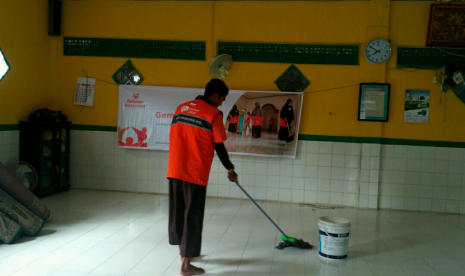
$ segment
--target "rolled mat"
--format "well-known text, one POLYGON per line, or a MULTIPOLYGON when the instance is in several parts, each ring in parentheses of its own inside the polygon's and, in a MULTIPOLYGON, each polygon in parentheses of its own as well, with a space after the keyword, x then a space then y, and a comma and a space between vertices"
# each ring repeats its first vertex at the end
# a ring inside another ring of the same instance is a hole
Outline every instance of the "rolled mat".
POLYGON ((6 215, 4 213, 0 212, 0 241, 1 241, 8 244, 13 242, 22 234, 23 230, 20 225, 12 220, 6 215))
POLYGON ((44 204, 28 189, 25 186, 14 174, 7 169, 7 167, 0 162, 0 187, 3 191, 23 205, 43 220, 47 220, 50 215, 50 211, 45 204, 44 204))
POLYGON ((21 204, 12 198, 2 190, 0 188, 0 211, 7 215, 8 217, 20 225, 23 229, 23 233, 29 236, 33 236, 37 235, 42 228, 44 224, 43 220, 21 204))

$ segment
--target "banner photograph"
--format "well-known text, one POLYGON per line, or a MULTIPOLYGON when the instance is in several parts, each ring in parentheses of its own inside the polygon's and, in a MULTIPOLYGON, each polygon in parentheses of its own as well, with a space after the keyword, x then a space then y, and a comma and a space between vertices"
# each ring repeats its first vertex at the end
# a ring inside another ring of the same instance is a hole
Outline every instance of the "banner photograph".
MULTIPOLYGON (((219 108, 223 114, 223 120, 228 139, 224 144, 230 154, 295 158, 303 94, 299 92, 278 92, 256 91, 230 90, 226 99, 219 108)), ((176 108, 182 103, 193 100, 199 95, 203 95, 205 89, 150 86, 141 86, 119 85, 118 123, 117 127, 118 135, 118 147, 157 150, 169 150, 169 136, 170 128, 176 108)))

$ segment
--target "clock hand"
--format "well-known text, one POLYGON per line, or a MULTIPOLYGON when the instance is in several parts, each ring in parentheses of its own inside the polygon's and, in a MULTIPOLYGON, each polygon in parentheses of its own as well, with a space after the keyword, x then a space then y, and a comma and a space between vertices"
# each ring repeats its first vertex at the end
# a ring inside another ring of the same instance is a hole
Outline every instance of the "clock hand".
POLYGON ((371 46, 368 47, 372 49, 375 51, 373 54, 380 53, 380 50, 378 50, 374 48, 371 46))

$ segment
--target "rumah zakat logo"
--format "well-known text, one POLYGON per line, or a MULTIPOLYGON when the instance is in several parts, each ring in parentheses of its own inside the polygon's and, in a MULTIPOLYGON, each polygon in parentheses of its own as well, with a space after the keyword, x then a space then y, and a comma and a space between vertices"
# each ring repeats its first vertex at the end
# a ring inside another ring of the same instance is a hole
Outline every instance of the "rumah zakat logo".
POLYGON ((189 106, 184 106, 181 108, 181 112, 185 112, 189 110, 189 106))
POLYGON ((140 100, 137 99, 139 99, 139 95, 138 93, 134 93, 132 99, 127 99, 127 102, 125 103, 125 107, 143 108, 145 108, 145 106, 144 101, 140 100))
POLYGON ((147 138, 147 128, 143 126, 142 130, 132 127, 128 127, 124 128, 118 127, 118 146, 133 147, 147 147, 147 143, 145 141, 147 138))

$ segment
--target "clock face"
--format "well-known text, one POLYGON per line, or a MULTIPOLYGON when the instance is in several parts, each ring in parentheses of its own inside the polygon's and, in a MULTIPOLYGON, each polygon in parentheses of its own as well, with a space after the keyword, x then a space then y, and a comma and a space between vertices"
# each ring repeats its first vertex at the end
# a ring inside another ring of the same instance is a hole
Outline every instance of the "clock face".
POLYGON ((375 64, 380 64, 388 60, 391 54, 391 48, 389 42, 383 39, 377 38, 372 40, 366 45, 364 52, 364 54, 366 58, 370 63, 375 64))

